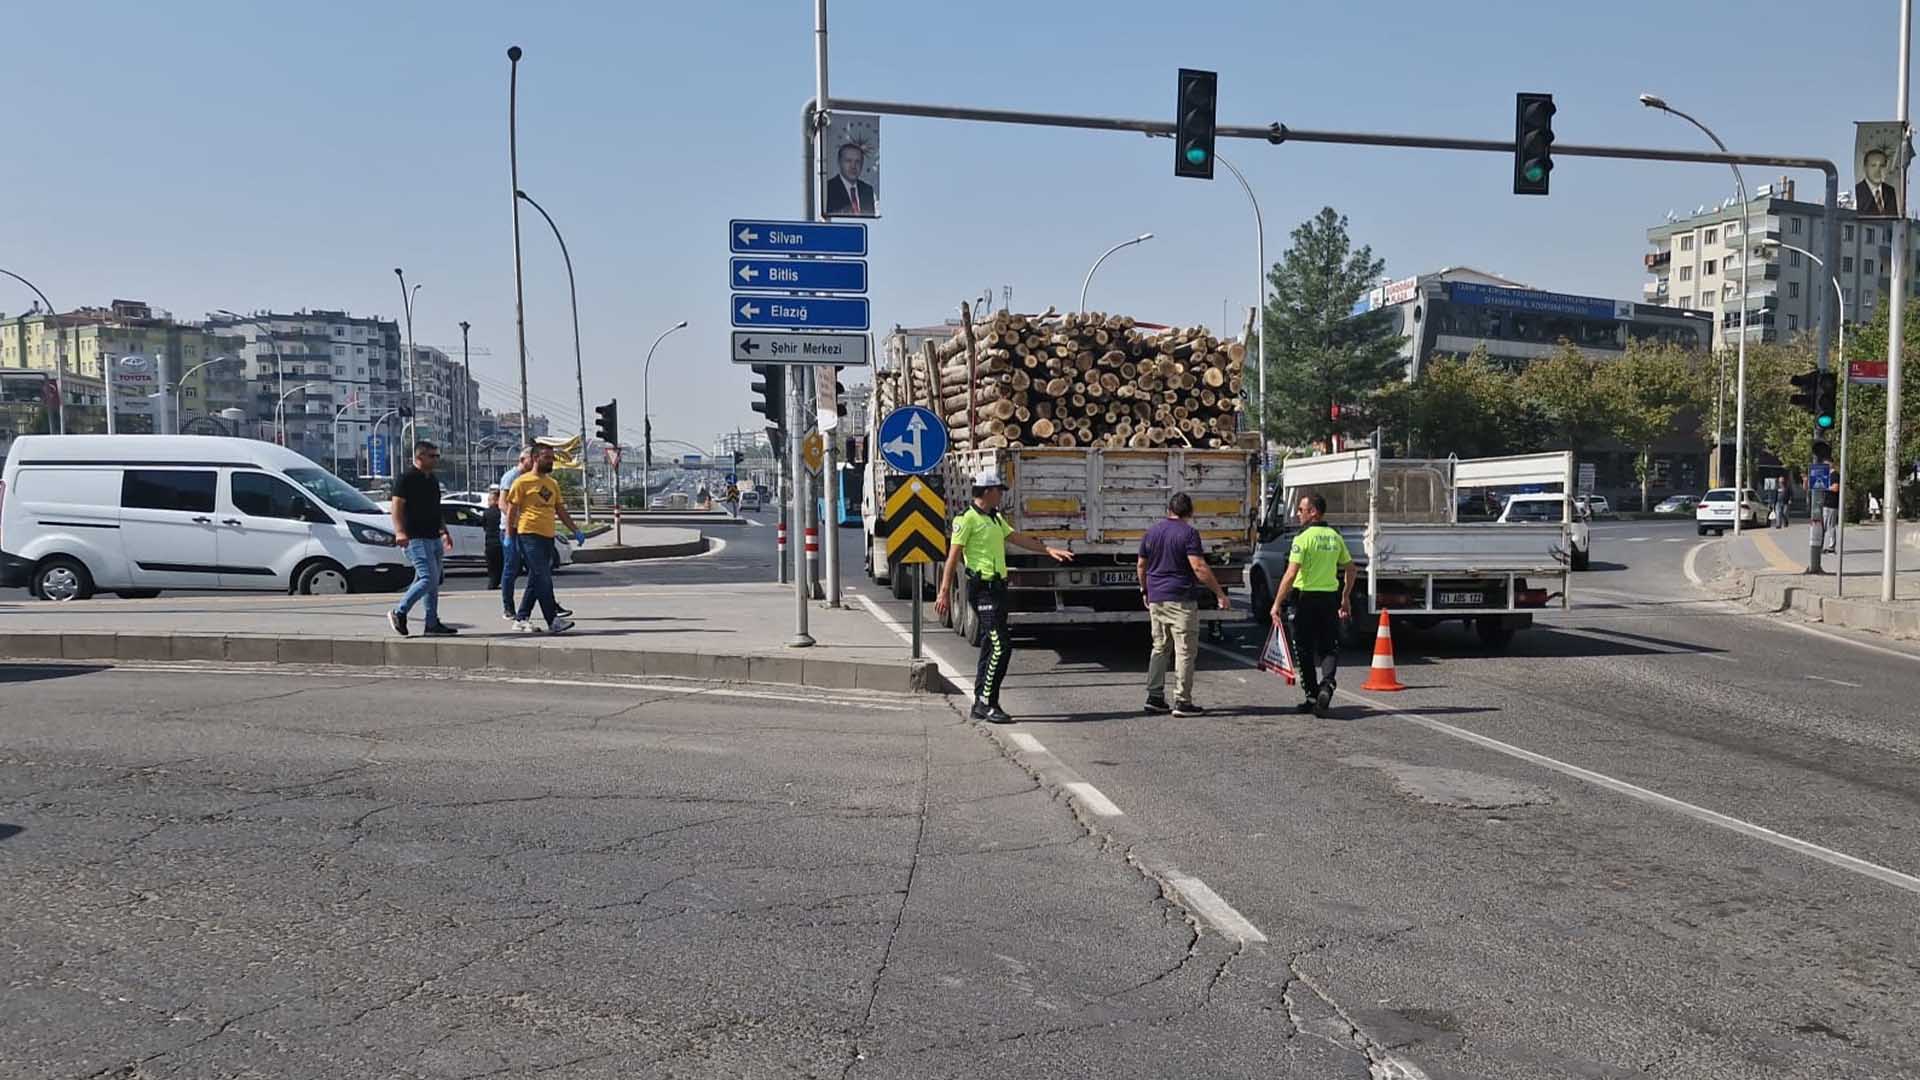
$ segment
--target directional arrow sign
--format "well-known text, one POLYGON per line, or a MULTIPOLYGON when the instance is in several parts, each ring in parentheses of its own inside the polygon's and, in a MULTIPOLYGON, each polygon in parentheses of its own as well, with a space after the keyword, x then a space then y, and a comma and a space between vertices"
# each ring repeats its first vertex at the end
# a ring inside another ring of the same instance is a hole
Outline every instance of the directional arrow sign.
POLYGON ((736 254, 827 255, 863 256, 868 253, 866 224, 860 223, 833 223, 754 220, 732 220, 729 225, 729 250, 736 254))
POLYGON ((879 449, 886 463, 896 471, 911 474, 926 473, 937 467, 948 448, 948 434, 944 425, 931 411, 919 406, 904 406, 888 414, 883 421, 878 432, 879 449))
POLYGON ((864 293, 868 290, 867 262, 863 260, 793 260, 778 258, 736 257, 730 260, 730 285, 737 289, 799 290, 806 291, 864 293))
POLYGON ((864 368, 870 364, 871 336, 863 333, 832 333, 758 332, 732 331, 732 361, 739 364, 770 363, 793 365, 826 365, 864 368))
POLYGON ((867 330, 870 326, 869 302, 864 298, 745 294, 733 294, 731 298, 732 323, 735 327, 846 330, 867 330))

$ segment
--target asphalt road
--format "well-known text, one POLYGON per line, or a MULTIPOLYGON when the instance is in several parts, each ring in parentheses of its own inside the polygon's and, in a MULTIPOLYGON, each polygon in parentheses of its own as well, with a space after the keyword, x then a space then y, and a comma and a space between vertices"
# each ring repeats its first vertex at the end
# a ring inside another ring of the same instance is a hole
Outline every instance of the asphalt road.
MULTIPOLYGON (((1920 798, 1920 652, 1867 636, 1850 639, 1747 613, 1710 599, 1690 583, 1715 557, 1685 522, 1605 522, 1596 529, 1594 569, 1575 578, 1574 608, 1520 635, 1507 655, 1490 655, 1462 628, 1396 634, 1401 693, 1357 694, 1369 656, 1348 655, 1335 717, 1320 721, 1294 712, 1299 690, 1249 666, 1258 635, 1249 629, 1205 654, 1198 695, 1212 715, 1187 721, 1141 714, 1146 645, 1140 633, 1054 635, 1019 642, 1004 702, 1022 722, 1002 732, 1057 761, 1116 811, 1097 826, 1137 864, 1191 873, 1266 939, 1246 967, 1312 987, 1360 1034, 1428 1077, 1575 1077, 1774 1078, 1911 1076, 1920 1041, 1920 833, 1912 825, 1920 798)), ((973 655, 948 631, 934 629, 928 645, 955 671, 971 676, 973 655)), ((865 596, 903 623, 905 607, 867 586, 865 596)))
POLYGON ((1233 943, 1198 928, 1122 852, 1103 845, 1046 789, 942 699, 808 694, 689 683, 377 676, 345 671, 0 665, 0 947, 7 959, 0 1075, 25 1078, 710 1077, 1210 1076, 1365 1077, 1368 1058, 1353 1040, 1301 1038, 1288 1019, 1289 990, 1233 943))

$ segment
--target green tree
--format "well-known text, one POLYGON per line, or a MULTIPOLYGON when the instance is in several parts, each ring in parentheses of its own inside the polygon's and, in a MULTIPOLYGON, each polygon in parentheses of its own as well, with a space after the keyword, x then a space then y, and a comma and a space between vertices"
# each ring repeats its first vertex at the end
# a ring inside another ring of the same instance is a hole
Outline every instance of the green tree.
POLYGON ((1641 487, 1641 507, 1647 508, 1653 444, 1670 433, 1681 412, 1701 400, 1701 382, 1687 353, 1674 345, 1632 342, 1620 358, 1602 363, 1598 369, 1597 388, 1612 426, 1611 434, 1635 452, 1635 473, 1641 487))
POLYGON ((1607 398, 1600 391, 1598 375, 1601 365, 1564 340, 1555 355, 1532 362, 1518 374, 1516 385, 1520 397, 1540 425, 1543 446, 1564 448, 1576 452, 1595 445, 1610 435, 1614 427, 1607 398))
POLYGON ((1517 432, 1524 410, 1513 374, 1491 363, 1483 345, 1466 357, 1439 357, 1427 362, 1416 382, 1395 382, 1377 396, 1379 416, 1390 423, 1411 456, 1494 456, 1514 452, 1517 432))
POLYGON ((1385 263, 1373 257, 1370 247, 1353 248, 1346 218, 1328 206, 1293 231, 1291 247, 1268 274, 1273 293, 1263 316, 1270 375, 1268 397, 1263 404, 1270 436, 1287 445, 1304 446, 1370 430, 1378 414, 1377 394, 1404 374, 1405 364, 1398 354, 1403 339, 1394 328, 1392 312, 1381 310, 1354 316, 1353 306, 1382 275, 1385 263))

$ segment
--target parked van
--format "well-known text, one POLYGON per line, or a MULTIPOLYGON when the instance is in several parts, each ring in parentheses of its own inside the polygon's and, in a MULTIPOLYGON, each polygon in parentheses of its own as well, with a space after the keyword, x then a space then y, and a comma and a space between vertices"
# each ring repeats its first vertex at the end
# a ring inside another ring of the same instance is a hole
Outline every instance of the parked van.
POLYGON ((192 435, 35 435, 16 438, 0 479, 0 586, 25 586, 39 599, 77 601, 104 590, 126 598, 150 597, 165 589, 283 590, 307 594, 394 590, 411 580, 412 570, 395 544, 390 518, 361 493, 309 459, 280 446, 256 440, 192 435))

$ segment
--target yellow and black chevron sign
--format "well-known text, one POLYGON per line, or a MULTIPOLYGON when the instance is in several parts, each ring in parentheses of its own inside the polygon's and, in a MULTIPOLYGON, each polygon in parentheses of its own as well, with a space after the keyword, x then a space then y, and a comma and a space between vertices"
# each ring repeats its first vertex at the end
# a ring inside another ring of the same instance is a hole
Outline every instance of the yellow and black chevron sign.
POLYGON ((917 563, 937 564, 945 559, 947 551, 947 510, 939 479, 916 476, 889 476, 880 526, 887 538, 889 561, 905 565, 917 563))

